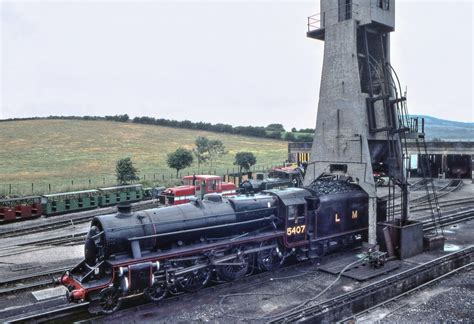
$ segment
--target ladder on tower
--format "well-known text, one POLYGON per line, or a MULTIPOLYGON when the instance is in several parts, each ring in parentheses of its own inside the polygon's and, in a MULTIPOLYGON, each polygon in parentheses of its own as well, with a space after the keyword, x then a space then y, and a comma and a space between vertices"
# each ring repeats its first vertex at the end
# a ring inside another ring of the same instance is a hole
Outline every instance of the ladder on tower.
MULTIPOLYGON (((440 235, 444 236, 444 232, 441 223, 441 215, 438 198, 435 185, 433 179, 431 169, 430 161, 426 144, 424 130, 424 120, 425 119, 421 118, 422 130, 419 134, 415 139, 416 145, 422 173, 423 181, 422 183, 425 190, 426 197, 435 231, 436 235, 440 235)), ((419 124, 419 118, 411 118, 417 128, 419 124)))
MULTIPOLYGON (((369 114, 369 123, 370 121, 370 110, 373 106, 375 101, 382 100, 387 123, 384 127, 377 129, 373 129, 374 132, 385 132, 387 136, 389 164, 392 170, 396 170, 390 175, 388 200, 387 205, 387 220, 391 221, 395 220, 395 210, 398 205, 397 202, 396 187, 399 187, 401 192, 400 196, 401 212, 400 225, 407 221, 409 205, 408 196, 408 175, 404 166, 407 166, 409 162, 408 145, 407 146, 408 139, 413 139, 416 144, 418 155, 424 154, 425 158, 427 155, 427 148, 425 140, 424 127, 424 119, 421 119, 421 130, 418 118, 410 118, 407 111, 406 95, 402 96, 401 86, 397 75, 392 66, 387 62, 378 63, 370 58, 368 66, 368 74, 371 75, 372 71, 377 71, 378 78, 372 81, 378 82, 381 92, 378 98, 368 98, 369 114)), ((424 158, 421 164, 423 181, 421 181, 426 193, 427 204, 429 205, 432 220, 437 235, 444 235, 440 220, 441 216, 436 189, 432 176, 429 159, 424 158)))
POLYGON ((403 130, 400 134, 402 139, 402 144, 404 147, 404 154, 406 157, 406 163, 409 163, 407 143, 407 137, 414 140, 415 142, 422 172, 422 180, 420 183, 424 189, 426 197, 426 202, 429 207, 431 217, 436 235, 440 235, 444 236, 444 232, 441 223, 441 215, 436 187, 432 175, 430 162, 425 138, 424 127, 424 118, 414 118, 409 116, 405 96, 403 100, 400 101, 400 105, 397 105, 397 112, 399 119, 400 128, 403 130))

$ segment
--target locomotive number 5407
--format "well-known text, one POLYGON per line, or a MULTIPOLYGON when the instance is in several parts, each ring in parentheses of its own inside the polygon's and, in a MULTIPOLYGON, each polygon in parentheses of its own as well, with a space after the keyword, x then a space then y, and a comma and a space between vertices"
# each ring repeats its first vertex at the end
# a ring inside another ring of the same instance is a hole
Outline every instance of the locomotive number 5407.
POLYGON ((287 235, 289 236, 293 235, 304 234, 305 233, 305 229, 306 225, 301 225, 297 226, 289 227, 287 229, 287 235))

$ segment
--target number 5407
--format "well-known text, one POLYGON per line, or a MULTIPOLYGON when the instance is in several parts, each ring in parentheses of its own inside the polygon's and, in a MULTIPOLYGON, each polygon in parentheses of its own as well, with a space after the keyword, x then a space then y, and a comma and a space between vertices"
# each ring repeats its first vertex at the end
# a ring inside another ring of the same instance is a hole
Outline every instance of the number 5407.
POLYGON ((297 226, 289 227, 287 229, 287 234, 288 236, 300 234, 304 234, 305 233, 305 229, 306 225, 301 225, 297 226))

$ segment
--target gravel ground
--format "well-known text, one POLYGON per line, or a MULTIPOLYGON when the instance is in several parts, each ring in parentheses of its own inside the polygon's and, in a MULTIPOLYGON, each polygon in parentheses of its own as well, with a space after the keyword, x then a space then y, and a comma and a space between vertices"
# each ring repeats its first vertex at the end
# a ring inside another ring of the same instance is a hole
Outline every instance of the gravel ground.
POLYGON ((474 268, 458 273, 443 280, 412 295, 377 309, 366 315, 357 319, 358 323, 430 323, 449 322, 470 323, 474 323, 474 268))

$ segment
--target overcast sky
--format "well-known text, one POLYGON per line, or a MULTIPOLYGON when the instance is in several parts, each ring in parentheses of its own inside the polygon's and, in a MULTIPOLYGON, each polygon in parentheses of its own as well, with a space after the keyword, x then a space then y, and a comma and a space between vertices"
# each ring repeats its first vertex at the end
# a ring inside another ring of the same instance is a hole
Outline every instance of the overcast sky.
MULTIPOLYGON (((315 123, 322 64, 323 42, 306 38, 306 17, 319 11, 319 0, 306 1, 63 1, 1 1, 0 118, 57 115, 113 115, 126 113, 133 117, 143 115, 171 119, 227 123, 235 125, 266 125, 270 123, 282 123, 288 128, 314 127, 315 123)), ((392 64, 396 69, 403 85, 408 87, 408 105, 410 113, 425 114, 451 120, 474 121, 473 94, 473 1, 396 1, 396 30, 392 35, 392 64)))

